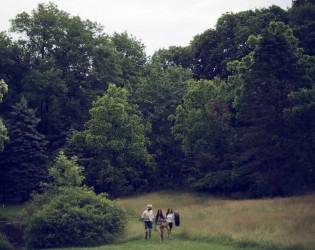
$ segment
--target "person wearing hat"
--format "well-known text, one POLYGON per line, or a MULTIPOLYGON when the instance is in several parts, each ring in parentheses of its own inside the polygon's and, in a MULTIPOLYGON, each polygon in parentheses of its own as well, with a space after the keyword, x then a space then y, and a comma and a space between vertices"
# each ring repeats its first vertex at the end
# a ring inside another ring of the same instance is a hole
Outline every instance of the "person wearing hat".
POLYGON ((146 233, 145 240, 146 238, 146 241, 149 234, 149 239, 151 239, 152 222, 154 218, 153 210, 152 209, 152 205, 147 205, 147 209, 143 212, 142 217, 143 218, 145 222, 145 227, 146 233))

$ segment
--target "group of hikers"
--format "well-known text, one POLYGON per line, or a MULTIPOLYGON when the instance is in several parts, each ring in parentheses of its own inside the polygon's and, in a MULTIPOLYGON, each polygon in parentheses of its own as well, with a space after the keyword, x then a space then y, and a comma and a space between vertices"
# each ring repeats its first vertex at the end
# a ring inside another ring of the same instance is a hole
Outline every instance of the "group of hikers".
MULTIPOLYGON (((169 207, 164 217, 162 210, 160 209, 159 208, 155 217, 155 230, 158 232, 160 244, 163 240, 163 232, 164 228, 167 228, 168 233, 168 237, 170 240, 171 236, 171 231, 173 226, 174 218, 174 214, 172 209, 170 208, 169 207)), ((151 239, 151 231, 153 227, 152 224, 153 224, 154 216, 152 208, 152 205, 147 205, 147 209, 143 212, 142 217, 144 219, 145 225, 146 234, 145 239, 147 240, 148 238, 151 239)))

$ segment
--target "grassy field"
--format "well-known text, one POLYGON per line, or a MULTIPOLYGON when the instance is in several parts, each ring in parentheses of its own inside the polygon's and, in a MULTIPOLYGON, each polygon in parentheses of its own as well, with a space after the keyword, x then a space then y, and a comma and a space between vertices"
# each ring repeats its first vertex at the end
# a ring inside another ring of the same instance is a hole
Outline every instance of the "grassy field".
MULTIPOLYGON (((69 248, 57 249, 60 250, 120 250, 124 249, 133 250, 173 250, 171 249, 189 250, 240 250, 245 248, 243 248, 231 245, 224 245, 221 243, 211 242, 195 241, 179 239, 167 240, 161 244, 158 242, 158 238, 154 236, 151 241, 144 241, 143 239, 139 240, 135 240, 123 243, 117 244, 113 244, 99 247, 91 248, 69 248)), ((251 249, 257 249, 256 247, 251 249)))
MULTIPOLYGON (((315 249, 315 194, 295 197, 254 200, 234 200, 222 199, 198 194, 173 192, 157 192, 118 200, 128 212, 128 223, 126 233, 119 238, 119 243, 89 249, 111 250, 130 249, 182 249, 207 249, 211 250, 256 249, 288 249, 292 250, 315 249), (165 230, 164 235, 165 241, 160 245, 157 233, 153 229, 151 241, 145 241, 144 225, 140 217, 148 204, 153 204, 154 213, 161 208, 165 214, 168 206, 180 212, 181 225, 178 227, 174 226, 171 240, 167 239, 165 230)), ((88 248, 66 248, 79 250, 88 248)))
POLYGON ((278 249, 315 249, 315 195, 300 196, 298 197, 252 200, 229 200, 194 194, 167 192, 159 192, 145 195, 132 197, 120 200, 120 202, 127 210, 129 214, 126 240, 130 240, 144 237, 143 223, 139 219, 143 211, 148 203, 153 204, 153 210, 161 209, 165 212, 168 206, 180 212, 181 222, 180 226, 174 228, 174 235, 173 239, 179 238, 189 240, 196 242, 210 242, 221 243, 221 245, 230 245, 246 247, 278 249))

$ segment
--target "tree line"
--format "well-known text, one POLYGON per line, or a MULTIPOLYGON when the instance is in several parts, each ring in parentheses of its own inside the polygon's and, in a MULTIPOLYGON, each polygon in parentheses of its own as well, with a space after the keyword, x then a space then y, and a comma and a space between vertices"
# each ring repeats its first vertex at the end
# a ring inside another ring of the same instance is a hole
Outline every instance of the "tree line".
POLYGON ((225 13, 218 20, 215 27, 195 36, 187 47, 174 46, 156 51, 152 57, 146 56, 144 44, 126 32, 109 35, 104 33, 102 25, 59 10, 55 3, 40 4, 30 13, 23 12, 11 20, 11 30, 0 33, 0 87, 2 101, 0 110, 4 125, 1 125, 0 140, 3 150, 0 154, 1 190, 3 199, 17 197, 27 200, 32 192, 39 187, 40 182, 49 182, 48 170, 61 149, 68 157, 77 156, 79 165, 84 167, 84 183, 93 188, 97 193, 106 192, 115 197, 133 193, 162 189, 184 188, 201 192, 222 193, 228 196, 235 192, 245 193, 251 197, 261 197, 294 194, 313 190, 315 177, 315 142, 314 26, 315 2, 307 0, 295 0, 287 11, 277 6, 234 13, 225 13), (13 39, 11 33, 20 35, 18 39, 13 39))

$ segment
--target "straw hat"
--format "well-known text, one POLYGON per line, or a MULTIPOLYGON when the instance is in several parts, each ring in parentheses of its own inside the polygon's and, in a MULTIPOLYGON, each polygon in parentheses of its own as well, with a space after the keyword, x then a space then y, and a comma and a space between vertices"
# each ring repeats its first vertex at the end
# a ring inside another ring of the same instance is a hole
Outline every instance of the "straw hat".
POLYGON ((152 205, 148 204, 150 205, 147 205, 148 210, 150 207, 152 210, 152 205))

